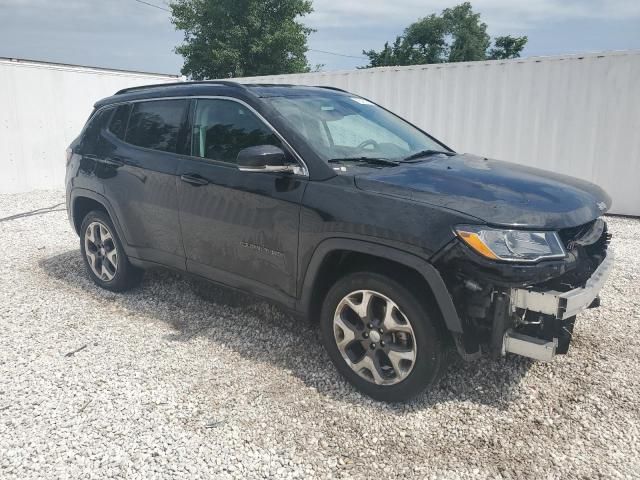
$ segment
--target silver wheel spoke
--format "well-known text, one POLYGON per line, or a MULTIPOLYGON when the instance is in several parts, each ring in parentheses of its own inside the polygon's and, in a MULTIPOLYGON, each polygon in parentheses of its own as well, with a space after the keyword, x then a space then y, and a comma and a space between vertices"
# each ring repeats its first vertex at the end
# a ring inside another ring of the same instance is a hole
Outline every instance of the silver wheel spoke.
POLYGON ((387 302, 385 317, 383 321, 383 324, 386 329, 390 331, 394 331, 405 332, 413 334, 413 331, 411 327, 408 323, 400 323, 395 316, 396 312, 401 315, 396 305, 391 302, 387 302))
POLYGON ((367 315, 369 303, 372 297, 371 292, 367 291, 357 292, 344 299, 345 303, 363 320, 367 315), (357 296, 357 294, 361 294, 362 300, 358 303, 354 301, 353 297, 357 296))
POLYGON ((113 241, 112 237, 110 233, 104 226, 100 225, 99 229, 100 231, 100 235, 101 241, 103 244, 109 240, 113 242, 113 241))
POLYGON ((341 330, 342 334, 342 339, 338 341, 337 345, 343 354, 344 348, 348 345, 355 339, 356 333, 350 326, 339 317, 334 319, 334 324, 341 330))
POLYGON ((101 272, 101 276, 106 280, 110 280, 112 279, 114 275, 110 272, 104 262, 102 263, 101 272))
POLYGON ((106 257, 108 260, 112 265, 114 269, 114 271, 117 267, 117 251, 114 247, 114 249, 106 253, 106 257))
POLYGON ((376 384, 381 384, 385 383, 385 379, 380 372, 378 362, 367 352, 363 358, 358 362, 353 365, 354 369, 359 373, 364 369, 368 371, 372 375, 373 379, 376 384))
POLYGON ((86 253, 86 255, 89 261, 91 268, 95 270, 96 268, 96 255, 93 253, 87 250, 86 253))
POLYGON ((95 245, 96 241, 95 228, 95 224, 91 224, 87 229, 86 236, 86 241, 87 239, 90 243, 95 245))
POLYGON ((403 369, 400 365, 402 361, 408 361, 412 362, 411 367, 414 361, 414 352, 411 350, 403 351, 393 350, 393 349, 386 353, 393 368, 396 373, 396 375, 401 376, 403 372, 406 368, 403 369))

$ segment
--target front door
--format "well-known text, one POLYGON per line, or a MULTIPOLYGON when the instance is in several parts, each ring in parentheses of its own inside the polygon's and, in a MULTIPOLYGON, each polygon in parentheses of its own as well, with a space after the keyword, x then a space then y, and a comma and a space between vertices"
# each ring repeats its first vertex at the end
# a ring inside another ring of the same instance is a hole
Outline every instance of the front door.
POLYGON ((306 185, 306 178, 289 174, 240 172, 235 163, 239 151, 246 147, 269 144, 285 148, 270 128, 245 104, 229 99, 197 99, 191 129, 191 156, 182 159, 178 167, 178 193, 183 242, 189 271, 234 287, 242 288, 292 305, 296 292, 296 276, 299 220, 302 196, 306 185))

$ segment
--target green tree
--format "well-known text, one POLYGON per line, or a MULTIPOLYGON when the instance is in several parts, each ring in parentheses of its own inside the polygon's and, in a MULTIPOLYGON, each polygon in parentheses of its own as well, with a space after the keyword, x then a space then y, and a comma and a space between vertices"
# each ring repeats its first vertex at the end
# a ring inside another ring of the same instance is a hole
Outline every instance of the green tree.
POLYGON ((526 44, 528 39, 527 36, 518 37, 506 36, 495 37, 494 44, 495 46, 488 51, 488 59, 503 59, 516 58, 520 57, 520 53, 526 44))
POLYGON ((480 14, 474 12, 468 1, 454 7, 443 10, 440 15, 432 14, 423 18, 407 27, 402 35, 397 37, 391 46, 388 41, 381 51, 370 50, 362 52, 370 59, 366 68, 382 66, 409 65, 450 62, 473 61, 491 59, 517 58, 527 42, 527 37, 502 36, 495 39, 495 46, 491 48, 491 40, 487 32, 487 25, 481 21, 480 14))
POLYGON ((181 73, 196 80, 205 79, 306 72, 310 70, 306 56, 308 36, 313 30, 300 23, 299 18, 312 12, 312 0, 175 0, 170 3, 172 22, 178 30, 184 30, 184 42, 174 50, 185 58, 181 73))

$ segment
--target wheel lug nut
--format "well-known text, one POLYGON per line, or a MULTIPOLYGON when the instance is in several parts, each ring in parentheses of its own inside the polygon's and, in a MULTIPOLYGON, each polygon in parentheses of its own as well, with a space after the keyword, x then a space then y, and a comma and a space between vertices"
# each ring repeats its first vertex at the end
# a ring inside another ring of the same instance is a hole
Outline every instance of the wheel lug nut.
POLYGON ((383 341, 381 341, 380 344, 381 347, 384 347, 385 346, 385 342, 383 341))
POLYGON ((381 328, 379 328, 378 331, 381 335, 382 334, 384 333, 384 330, 381 328))
POLYGON ((369 333, 368 332, 364 332, 363 335, 364 338, 368 338, 369 337, 369 333))
POLYGON ((372 350, 376 348, 376 344, 374 343, 373 342, 370 346, 370 347, 372 350))
POLYGON ((368 326, 369 329, 373 329, 373 324, 371 323, 369 323, 368 326))

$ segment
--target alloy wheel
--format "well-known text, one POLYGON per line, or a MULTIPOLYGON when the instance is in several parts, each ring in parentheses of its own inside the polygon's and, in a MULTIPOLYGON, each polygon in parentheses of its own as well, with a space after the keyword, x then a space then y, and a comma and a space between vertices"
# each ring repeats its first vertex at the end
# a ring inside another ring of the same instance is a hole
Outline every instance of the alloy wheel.
POLYGON ((95 275, 102 280, 108 282, 115 277, 117 270, 118 253, 112 233, 107 226, 100 222, 94 221, 89 224, 85 232, 84 238, 85 254, 89 265, 95 275))
POLYGON ((412 371, 416 360, 417 348, 413 329, 408 319, 395 302, 380 293, 370 290, 358 290, 348 294, 339 302, 334 315, 333 326, 335 340, 342 357, 352 370, 365 379, 378 385, 393 385, 405 379, 412 371))

